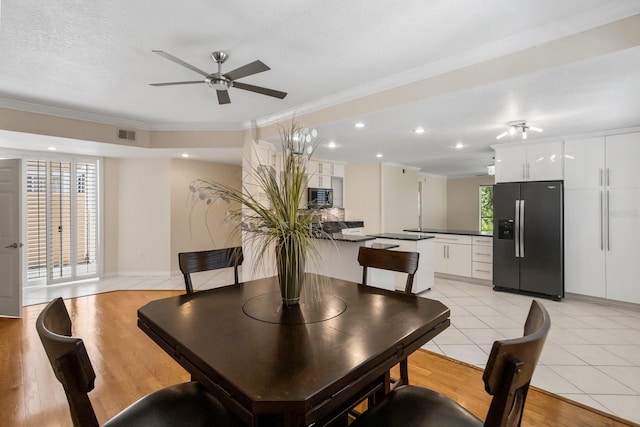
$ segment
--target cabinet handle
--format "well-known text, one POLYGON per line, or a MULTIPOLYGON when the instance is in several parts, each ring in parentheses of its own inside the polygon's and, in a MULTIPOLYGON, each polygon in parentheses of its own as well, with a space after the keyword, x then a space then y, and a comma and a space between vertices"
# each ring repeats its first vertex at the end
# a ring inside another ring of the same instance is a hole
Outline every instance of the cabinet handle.
POLYGON ((474 255, 483 256, 487 256, 487 257, 491 255, 487 254, 481 253, 474 253, 474 255))
POLYGON ((599 185, 602 186, 603 184, 603 170, 601 167, 599 170, 599 185))
POLYGON ((474 271, 479 272, 485 273, 489 274, 491 272, 487 270, 481 270, 477 269, 474 271))
POLYGON ((604 195, 602 189, 600 192, 600 243, 601 251, 604 250, 604 246, 603 225, 603 205, 604 205, 603 201, 604 195))
POLYGON ((449 258, 449 247, 447 244, 446 250, 447 256, 446 256, 448 260, 449 258))
POLYGON ((443 245, 443 258, 446 259, 446 245, 443 245))
POLYGON ((610 251, 610 194, 608 190, 606 193, 606 212, 607 224, 606 228, 607 244, 607 251, 610 251))
POLYGON ((610 170, 608 167, 606 170, 606 185, 609 186, 610 184, 610 170))

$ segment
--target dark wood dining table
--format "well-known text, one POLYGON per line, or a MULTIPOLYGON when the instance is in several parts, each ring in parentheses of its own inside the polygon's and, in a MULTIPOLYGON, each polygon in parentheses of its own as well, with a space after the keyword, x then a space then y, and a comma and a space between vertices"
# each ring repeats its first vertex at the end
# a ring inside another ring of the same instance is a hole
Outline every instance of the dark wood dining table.
POLYGON ((439 301, 307 273, 300 306, 282 307, 276 276, 214 289, 152 301, 138 310, 138 326, 183 367, 250 426, 320 426, 344 419, 348 409, 368 396, 383 393, 389 369, 449 326, 449 309, 439 301))

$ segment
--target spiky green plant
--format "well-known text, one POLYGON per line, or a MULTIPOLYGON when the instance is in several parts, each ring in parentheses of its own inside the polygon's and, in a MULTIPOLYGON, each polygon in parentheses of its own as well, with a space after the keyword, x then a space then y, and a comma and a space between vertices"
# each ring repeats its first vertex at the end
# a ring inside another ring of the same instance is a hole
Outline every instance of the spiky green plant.
POLYGON ((203 179, 198 179, 191 184, 190 189, 194 195, 194 200, 206 201, 209 205, 215 201, 237 202, 241 205, 240 209, 229 211, 229 218, 237 222, 250 240, 251 247, 257 249, 256 258, 262 260, 272 246, 274 250, 283 300, 286 305, 296 305, 304 278, 305 263, 307 256, 316 254, 315 241, 316 235, 311 224, 319 219, 315 212, 300 210, 307 185, 306 164, 313 154, 316 145, 308 145, 302 128, 293 121, 289 128, 280 127, 280 137, 282 148, 282 172, 279 178, 274 170, 265 165, 256 165, 250 172, 258 192, 243 183, 242 189, 237 189, 221 184, 203 179))

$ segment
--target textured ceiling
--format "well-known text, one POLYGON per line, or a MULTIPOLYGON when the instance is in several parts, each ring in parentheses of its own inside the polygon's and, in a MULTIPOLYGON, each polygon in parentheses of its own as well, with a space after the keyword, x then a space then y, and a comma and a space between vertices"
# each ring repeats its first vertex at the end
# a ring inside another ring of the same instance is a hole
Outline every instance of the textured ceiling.
MULTIPOLYGON (((0 105, 116 124, 133 125, 141 129, 210 130, 247 128, 251 123, 338 107, 355 99, 444 74, 532 48, 640 13, 640 2, 595 0, 509 0, 467 1, 381 0, 299 2, 294 0, 259 2, 246 0, 177 2, 168 0, 89 2, 65 0, 2 0, 0 20, 0 105), (164 50, 205 71, 215 71, 215 65, 208 55, 214 50, 226 50, 230 56, 222 71, 228 71, 260 58, 272 70, 240 80, 290 93, 282 100, 231 88, 231 105, 218 105, 214 91, 204 85, 152 87, 148 83, 199 79, 199 75, 150 52, 154 49, 164 50)), ((385 153, 383 160, 420 167, 425 172, 450 176, 480 174, 491 159, 490 145, 507 121, 525 119, 545 129, 544 137, 639 125, 639 49, 632 47, 610 51, 595 43, 574 47, 585 52, 582 59, 523 73, 473 80, 415 100, 408 96, 347 111, 338 118, 312 121, 326 140, 333 139, 339 146, 332 151, 321 147, 318 156, 347 161, 374 161, 375 152, 385 153), (369 125, 358 134, 352 127, 354 120, 363 120, 369 125), (430 130, 422 136, 411 134, 410 130, 419 125, 430 130), (459 151, 450 147, 460 141, 468 147, 459 151)))

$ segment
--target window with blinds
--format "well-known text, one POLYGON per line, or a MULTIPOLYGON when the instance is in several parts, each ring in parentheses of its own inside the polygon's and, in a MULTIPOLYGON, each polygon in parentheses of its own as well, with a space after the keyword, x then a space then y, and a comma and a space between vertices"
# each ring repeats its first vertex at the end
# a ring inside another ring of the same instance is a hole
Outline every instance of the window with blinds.
POLYGON ((28 262, 27 281, 44 281, 48 284, 65 282, 97 276, 98 269, 98 170, 96 161, 26 160, 27 204, 27 256, 28 262))

